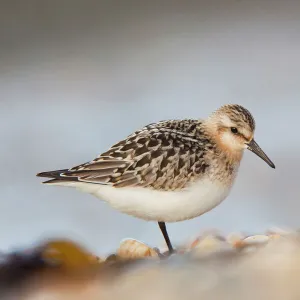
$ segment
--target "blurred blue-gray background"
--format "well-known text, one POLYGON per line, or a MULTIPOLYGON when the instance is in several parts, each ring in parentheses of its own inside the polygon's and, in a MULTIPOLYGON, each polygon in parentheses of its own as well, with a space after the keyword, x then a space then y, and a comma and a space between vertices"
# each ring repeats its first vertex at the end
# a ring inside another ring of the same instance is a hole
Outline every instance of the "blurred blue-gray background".
POLYGON ((0 120, 1 130, 0 165, 1 169, 0 232, 0 249, 5 250, 26 245, 48 237, 66 236, 82 242, 92 250, 103 253, 116 249, 121 239, 128 237, 140 239, 152 245, 163 245, 163 239, 157 225, 118 213, 102 202, 93 197, 68 188, 43 186, 35 174, 40 171, 69 167, 90 160, 116 142, 147 123, 170 118, 201 118, 225 103, 240 103, 254 114, 257 124, 256 139, 278 168, 274 171, 249 151, 245 154, 240 173, 230 196, 220 206, 203 216, 193 220, 169 225, 169 233, 173 242, 182 243, 205 229, 218 228, 226 232, 236 231, 261 232, 273 225, 299 227, 299 197, 300 139, 299 135, 300 89, 300 1, 285 0, 143 1, 94 1, 62 0, 16 1, 2 0, 0 14, 0 120))

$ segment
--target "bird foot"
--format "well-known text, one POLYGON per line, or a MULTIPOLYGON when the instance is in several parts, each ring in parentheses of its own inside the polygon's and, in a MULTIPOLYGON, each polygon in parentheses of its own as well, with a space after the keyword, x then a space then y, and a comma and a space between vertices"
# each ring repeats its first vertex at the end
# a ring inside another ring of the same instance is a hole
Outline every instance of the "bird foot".
POLYGON ((159 249, 155 248, 154 250, 156 251, 159 257, 159 258, 164 259, 166 259, 172 255, 177 253, 177 250, 174 249, 170 250, 172 251, 168 250, 164 252, 160 252, 159 249))

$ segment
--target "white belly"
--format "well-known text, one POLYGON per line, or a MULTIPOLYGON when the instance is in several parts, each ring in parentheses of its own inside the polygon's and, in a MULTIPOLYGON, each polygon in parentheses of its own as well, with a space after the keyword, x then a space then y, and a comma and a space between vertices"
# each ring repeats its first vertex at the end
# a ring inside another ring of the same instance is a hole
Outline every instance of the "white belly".
POLYGON ((219 182, 213 182, 208 179, 203 179, 193 183, 188 187, 181 191, 158 191, 141 187, 115 188, 111 186, 85 183, 69 183, 68 186, 73 186, 82 191, 92 194, 108 203, 116 209, 122 212, 142 219, 169 222, 175 222, 190 219, 199 216, 215 207, 223 201, 230 191, 230 187, 224 185, 219 182))

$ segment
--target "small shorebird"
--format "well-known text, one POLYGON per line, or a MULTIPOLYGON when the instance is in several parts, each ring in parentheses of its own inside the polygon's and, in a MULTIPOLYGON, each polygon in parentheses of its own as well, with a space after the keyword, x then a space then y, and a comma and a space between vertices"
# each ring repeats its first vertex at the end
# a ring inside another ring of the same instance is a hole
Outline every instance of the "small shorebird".
POLYGON ((225 105, 214 112, 205 120, 186 119, 182 120, 169 120, 150 124, 135 132, 116 144, 93 160, 71 168, 40 173, 36 176, 52 178, 45 184, 73 187, 102 199, 121 212, 146 220, 157 221, 164 237, 170 253, 174 251, 166 229, 165 222, 176 222, 191 219, 206 213, 222 202, 226 198, 230 191, 238 170, 243 155, 244 149, 248 149, 256 154, 274 169, 276 167, 254 140, 255 121, 248 110, 239 105, 225 105))

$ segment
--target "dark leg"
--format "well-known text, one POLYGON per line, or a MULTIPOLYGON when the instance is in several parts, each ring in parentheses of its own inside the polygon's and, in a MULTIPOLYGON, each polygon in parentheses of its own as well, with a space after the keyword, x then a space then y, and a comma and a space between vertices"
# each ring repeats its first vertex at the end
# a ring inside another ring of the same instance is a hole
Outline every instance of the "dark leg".
POLYGON ((158 222, 158 224, 163 235, 169 250, 169 254, 175 253, 174 252, 174 250, 170 241, 166 228, 165 222, 158 222))

